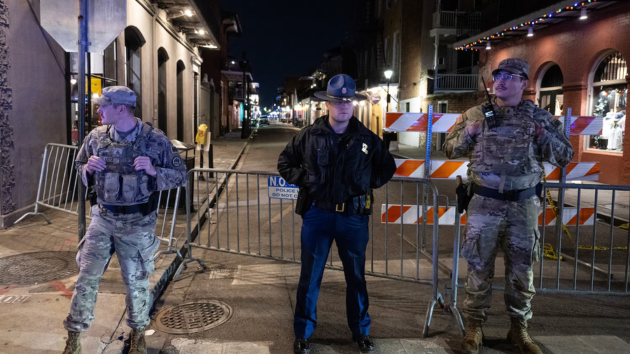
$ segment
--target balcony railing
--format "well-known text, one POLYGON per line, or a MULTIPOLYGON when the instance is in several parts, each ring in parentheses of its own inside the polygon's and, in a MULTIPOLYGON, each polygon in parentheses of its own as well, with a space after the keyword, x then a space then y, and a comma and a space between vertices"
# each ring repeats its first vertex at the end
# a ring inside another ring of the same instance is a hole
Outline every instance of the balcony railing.
POLYGON ((436 90, 478 90, 478 74, 437 74, 437 79, 435 87, 436 90))
POLYGON ((453 28, 457 27, 457 23, 458 13, 457 11, 440 11, 433 13, 433 28, 453 28))

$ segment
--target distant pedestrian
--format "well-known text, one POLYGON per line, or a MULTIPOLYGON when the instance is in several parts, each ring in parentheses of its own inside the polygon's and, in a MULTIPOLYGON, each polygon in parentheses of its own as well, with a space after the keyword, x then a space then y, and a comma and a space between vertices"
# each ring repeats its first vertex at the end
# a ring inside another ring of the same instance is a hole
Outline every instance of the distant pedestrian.
POLYGON ((531 339, 527 331, 527 321, 532 318, 531 301, 535 294, 532 266, 540 254, 538 222, 540 207, 540 185, 543 174, 542 162, 546 161, 558 167, 564 167, 571 161, 574 151, 563 131, 562 123, 547 111, 536 107, 532 101, 522 99, 523 92, 528 85, 529 64, 521 59, 504 59, 492 73, 496 98, 490 102, 469 109, 445 140, 444 149, 449 159, 469 155, 468 180, 472 185, 470 190, 474 193, 468 207, 466 231, 461 254, 468 261, 468 274, 465 288, 467 295, 462 312, 467 320, 465 337, 462 343, 462 353, 477 354, 483 340, 482 324, 487 318, 486 311, 492 303, 492 283, 498 249, 502 248, 505 259, 505 282, 504 300, 512 322, 507 339, 518 346, 523 354, 542 354, 541 350, 531 339))
POLYGON ((134 117, 136 94, 125 86, 114 86, 103 89, 102 95, 92 101, 99 106, 98 112, 105 125, 92 130, 83 143, 76 159, 77 170, 85 185, 92 188, 95 193, 95 199, 91 209, 92 220, 84 237, 78 245, 77 261, 80 271, 73 295, 69 314, 63 325, 69 331, 64 354, 81 354, 80 333, 87 331, 94 319, 94 310, 100 282, 114 252, 117 256, 126 290, 127 325, 132 328, 129 354, 146 354, 144 331, 149 324, 150 296, 149 276, 154 270, 153 256, 159 245, 159 240, 155 236, 158 202, 158 194, 153 192, 175 188, 185 184, 186 168, 177 150, 162 132, 134 117))
POLYGON ((316 306, 325 265, 333 240, 337 243, 347 285, 346 296, 347 320, 354 340, 362 353, 374 351, 374 344, 369 335, 371 321, 368 311, 368 296, 365 278, 365 253, 369 237, 368 221, 374 205, 372 189, 381 187, 391 179, 396 169, 395 162, 382 140, 362 124, 353 114, 353 101, 366 100, 366 96, 355 93, 355 82, 350 76, 342 74, 331 78, 326 91, 316 92, 316 96, 325 101, 329 114, 317 119, 314 124, 303 129, 289 142, 279 158, 278 171, 285 180, 300 187, 296 210, 303 218, 301 237, 301 273, 298 288, 294 324, 295 339, 294 354, 308 354, 310 349, 309 339, 314 332, 317 322, 316 306))

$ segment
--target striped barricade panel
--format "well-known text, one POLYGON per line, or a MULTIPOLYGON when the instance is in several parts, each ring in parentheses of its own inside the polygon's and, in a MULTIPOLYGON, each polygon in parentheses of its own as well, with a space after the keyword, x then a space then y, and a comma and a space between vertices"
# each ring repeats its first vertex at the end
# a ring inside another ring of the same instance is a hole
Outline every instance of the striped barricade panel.
MULTIPOLYGON (((406 113, 388 112, 385 117, 383 130, 393 132, 427 132, 428 113, 406 113)), ((571 135, 597 135, 601 134, 603 125, 603 117, 599 116, 572 116, 571 130, 571 135)), ((457 122, 461 114, 443 113, 434 113, 433 118, 432 132, 437 133, 449 133, 457 122)), ((557 116, 554 118, 564 120, 563 116, 557 116)))
MULTIPOLYGON (((396 205, 390 205, 386 210, 386 205, 382 203, 381 214, 381 223, 400 224, 419 224, 423 222, 421 206, 413 205, 396 205)), ((438 219, 439 225, 455 225, 455 207, 438 207, 438 219)), ((594 208, 580 208, 579 225, 584 226, 593 225, 595 221, 594 208)), ((578 223, 577 208, 563 208, 563 222, 568 226, 574 226, 578 223)), ((556 222, 552 208, 547 208, 544 217, 546 226, 554 226, 556 222)), ((432 225, 434 221, 433 211, 433 207, 428 207, 427 216, 427 224, 432 225)), ((538 218, 538 225, 543 227, 543 213, 541 208, 538 218)), ((463 225, 466 223, 465 213, 461 215, 460 224, 463 225)))
MULTIPOLYGON (((571 116, 571 127, 570 129, 571 135, 601 135, 603 127, 603 116, 571 116)), ((564 116, 555 116, 556 119, 561 119, 564 123, 564 116)))
MULTIPOLYGON (((468 161, 454 160, 432 160, 430 179, 455 179, 459 174, 466 180, 468 161)), ((578 180, 582 179, 595 180, 600 173, 600 164, 597 162, 574 162, 567 165, 567 180, 578 180)), ((425 161, 414 159, 395 159, 397 168, 395 174, 398 177, 423 178, 425 169, 425 161)), ((544 167, 547 180, 559 180, 562 169, 545 162, 544 167)))

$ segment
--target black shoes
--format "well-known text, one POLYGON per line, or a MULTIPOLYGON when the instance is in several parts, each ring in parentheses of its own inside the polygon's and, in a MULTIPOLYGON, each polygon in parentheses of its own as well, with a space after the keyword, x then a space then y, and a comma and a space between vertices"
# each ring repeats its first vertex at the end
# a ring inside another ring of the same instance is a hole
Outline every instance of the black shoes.
POLYGON ((363 336, 353 337, 353 339, 358 345, 359 349, 361 353, 370 353, 374 351, 375 349, 373 340, 368 336, 370 335, 361 335, 363 336))
POLYGON ((310 343, 308 339, 300 338, 296 338, 294 342, 294 354, 309 354, 310 352, 310 343))

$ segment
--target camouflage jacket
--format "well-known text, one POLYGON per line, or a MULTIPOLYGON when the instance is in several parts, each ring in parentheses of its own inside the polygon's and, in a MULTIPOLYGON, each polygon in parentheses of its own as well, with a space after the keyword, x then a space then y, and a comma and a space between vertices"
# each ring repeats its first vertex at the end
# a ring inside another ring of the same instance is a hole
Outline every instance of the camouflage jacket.
POLYGON ((542 162, 546 161, 558 167, 565 167, 571 160, 574 153, 568 138, 564 135, 563 124, 547 111, 536 107, 531 100, 523 100, 515 107, 500 107, 494 101, 494 110, 501 122, 499 127, 490 130, 485 122, 476 137, 471 138, 465 128, 475 122, 484 120, 481 106, 474 107, 465 112, 447 137, 443 148, 448 158, 456 158, 469 155, 468 180, 478 185, 499 190, 518 190, 534 187, 541 181, 543 171, 542 162), (536 127, 535 122, 544 128, 541 137, 536 137, 536 127))
POLYGON ((153 128, 151 124, 143 122, 136 118, 138 123, 134 131, 123 139, 112 126, 101 126, 96 128, 89 133, 80 149, 75 162, 77 169, 85 185, 93 187, 97 195, 98 204, 119 205, 132 205, 146 202, 153 191, 166 190, 179 187, 186 182, 186 166, 178 151, 164 134, 158 129, 153 128), (139 156, 149 156, 157 172, 156 177, 150 176, 143 171, 134 171, 133 160, 139 156), (104 172, 95 172, 92 176, 87 172, 85 165, 91 156, 97 156, 105 160, 107 166, 104 172))

